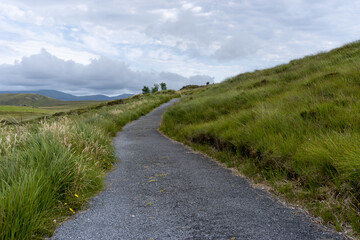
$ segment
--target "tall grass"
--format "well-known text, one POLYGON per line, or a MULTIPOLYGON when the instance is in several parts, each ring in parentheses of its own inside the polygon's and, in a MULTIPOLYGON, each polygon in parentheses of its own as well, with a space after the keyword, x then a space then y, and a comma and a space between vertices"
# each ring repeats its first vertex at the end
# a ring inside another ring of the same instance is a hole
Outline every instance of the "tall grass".
POLYGON ((0 133, 0 239, 40 239, 51 234, 54 229, 65 217, 81 208, 88 198, 102 188, 104 175, 115 161, 114 150, 112 144, 112 137, 127 123, 147 113, 156 107, 176 96, 175 92, 168 92, 145 96, 139 96, 127 100, 121 104, 91 110, 79 115, 75 114, 53 118, 16 126, 1 126, 0 133))
POLYGON ((360 102, 360 42, 355 42, 329 52, 303 58, 269 69, 241 74, 214 86, 209 87, 184 99, 165 113, 161 129, 171 136, 205 151, 238 168, 249 176, 272 183, 276 191, 283 193, 290 199, 303 203, 314 213, 323 217, 325 221, 333 223, 339 231, 349 223, 356 232, 360 233, 360 184, 360 147, 360 120, 359 116, 360 102))

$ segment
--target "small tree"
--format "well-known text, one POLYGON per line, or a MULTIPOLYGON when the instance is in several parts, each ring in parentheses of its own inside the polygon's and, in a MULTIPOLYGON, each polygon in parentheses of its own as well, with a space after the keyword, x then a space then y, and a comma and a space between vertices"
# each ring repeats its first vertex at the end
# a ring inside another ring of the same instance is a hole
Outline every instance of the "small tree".
POLYGON ((151 93, 154 93, 158 91, 159 89, 159 85, 158 84, 154 84, 154 86, 151 90, 151 93))
POLYGON ((142 90, 143 94, 146 94, 150 93, 150 90, 148 86, 144 86, 142 90))
POLYGON ((209 85, 210 82, 206 82, 206 85, 209 85))
POLYGON ((161 90, 167 90, 167 88, 166 83, 162 82, 161 84, 160 82, 161 90))

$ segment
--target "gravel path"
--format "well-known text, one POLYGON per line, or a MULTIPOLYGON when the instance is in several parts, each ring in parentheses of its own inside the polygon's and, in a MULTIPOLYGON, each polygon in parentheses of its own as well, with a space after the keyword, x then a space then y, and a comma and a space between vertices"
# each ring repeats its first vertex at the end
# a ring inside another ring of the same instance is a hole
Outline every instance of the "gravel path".
POLYGON ((167 107, 176 100, 172 100, 144 117, 127 125, 114 140, 118 155, 121 160, 116 166, 115 170, 108 174, 106 189, 91 201, 89 209, 76 215, 73 219, 63 224, 55 233, 53 239, 112 239, 154 239, 228 239, 258 239, 282 239, 286 240, 297 239, 342 239, 340 235, 322 230, 317 224, 312 223, 310 218, 302 213, 287 207, 272 198, 267 192, 252 188, 245 179, 232 175, 231 171, 221 167, 213 161, 199 154, 194 153, 180 144, 172 142, 157 132, 161 116, 167 107))

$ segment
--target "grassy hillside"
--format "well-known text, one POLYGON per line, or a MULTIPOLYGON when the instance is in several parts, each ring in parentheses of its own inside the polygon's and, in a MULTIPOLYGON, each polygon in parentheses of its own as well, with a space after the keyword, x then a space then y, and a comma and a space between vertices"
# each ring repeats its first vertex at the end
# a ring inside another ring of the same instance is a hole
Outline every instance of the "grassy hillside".
POLYGON ((110 169, 115 160, 115 155, 112 143, 112 138, 125 124, 142 116, 161 104, 179 95, 172 91, 168 91, 144 96, 140 95, 124 100, 111 102, 91 108, 81 109, 62 115, 16 125, 0 125, 0 239, 8 240, 17 239, 40 239, 51 234, 55 227, 68 216, 78 211, 88 198, 101 189, 105 172, 110 169))
POLYGON ((56 99, 50 98, 42 95, 36 94, 26 93, 22 93, 24 94, 0 94, 0 105, 4 105, 23 106, 31 106, 36 107, 54 105, 58 105, 61 101, 56 99))
POLYGON ((185 98, 165 113, 161 129, 169 135, 209 154, 226 163, 230 167, 236 167, 248 176, 258 180, 265 180, 273 185, 275 191, 286 196, 290 200, 302 203, 314 214, 335 225, 337 230, 345 229, 345 225, 351 225, 355 232, 360 233, 360 116, 360 42, 355 42, 329 52, 303 58, 269 69, 242 74, 215 85, 204 88, 185 98))
POLYGON ((79 108, 104 102, 105 101, 63 101, 56 99, 37 94, 25 93, 19 94, 0 94, 0 105, 17 106, 21 106, 34 107, 44 109, 60 111, 64 111, 79 108))

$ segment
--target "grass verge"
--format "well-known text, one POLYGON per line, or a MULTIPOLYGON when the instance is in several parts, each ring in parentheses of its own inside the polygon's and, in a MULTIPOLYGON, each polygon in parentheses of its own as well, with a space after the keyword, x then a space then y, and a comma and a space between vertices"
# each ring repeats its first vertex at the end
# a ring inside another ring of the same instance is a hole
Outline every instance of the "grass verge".
POLYGON ((0 104, 0 122, 20 122, 24 121, 38 117, 54 114, 56 112, 54 111, 29 107, 19 106, 1 106, 0 104))
POLYGON ((30 122, 19 125, 7 125, 3 124, 0 128, 0 239, 40 239, 51 235, 56 226, 68 216, 74 213, 81 208, 90 196, 92 196, 102 188, 104 175, 116 160, 112 143, 112 138, 125 124, 138 118, 163 103, 178 96, 173 90, 145 96, 140 95, 124 100, 81 111, 30 122))
POLYGON ((311 56, 269 69, 241 74, 216 85, 203 88, 186 97, 179 103, 168 109, 163 118, 161 130, 172 137, 207 153, 232 167, 236 167, 249 177, 259 181, 266 181, 272 185, 275 192, 281 194, 291 201, 299 203, 308 208, 315 216, 321 216, 324 221, 331 224, 339 231, 347 231, 350 226, 354 235, 360 234, 360 120, 359 116, 360 102, 360 42, 354 42, 332 51, 311 56))

